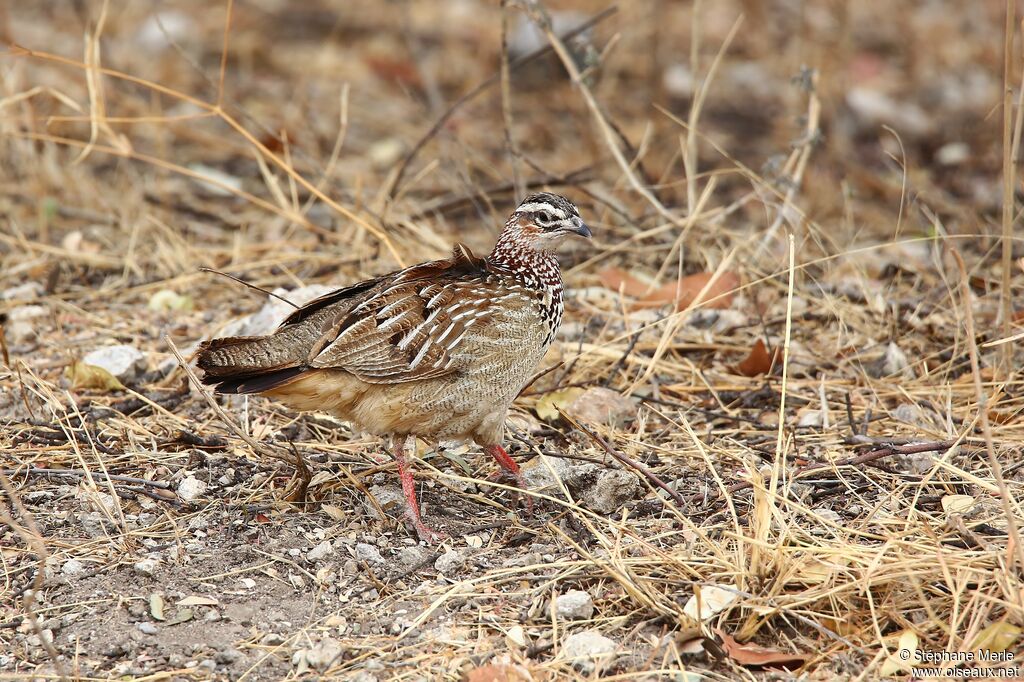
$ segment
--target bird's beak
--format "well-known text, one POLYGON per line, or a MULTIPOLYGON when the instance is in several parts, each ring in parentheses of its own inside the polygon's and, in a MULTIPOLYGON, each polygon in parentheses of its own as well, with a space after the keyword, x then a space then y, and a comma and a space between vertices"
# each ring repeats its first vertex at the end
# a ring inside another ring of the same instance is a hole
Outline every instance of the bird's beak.
POLYGON ((575 216, 572 218, 573 228, 569 229, 568 231, 588 239, 592 237, 592 233, 588 226, 583 222, 581 218, 575 216))

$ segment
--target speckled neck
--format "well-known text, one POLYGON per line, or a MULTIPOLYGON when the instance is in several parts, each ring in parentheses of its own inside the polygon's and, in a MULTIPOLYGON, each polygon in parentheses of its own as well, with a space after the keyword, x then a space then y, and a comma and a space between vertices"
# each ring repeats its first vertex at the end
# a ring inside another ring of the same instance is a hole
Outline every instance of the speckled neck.
POLYGON ((554 255, 550 253, 539 252, 522 244, 515 229, 504 230, 491 253, 487 258, 487 262, 511 273, 525 285, 532 288, 541 288, 555 286, 561 287, 560 267, 554 255))
POLYGON ((545 347, 551 343, 558 328, 563 314, 563 286, 561 278, 559 263, 553 254, 536 250, 524 245, 515 226, 507 226, 499 238, 486 262, 500 270, 509 273, 524 287, 536 292, 541 317, 549 329, 544 342, 545 347))

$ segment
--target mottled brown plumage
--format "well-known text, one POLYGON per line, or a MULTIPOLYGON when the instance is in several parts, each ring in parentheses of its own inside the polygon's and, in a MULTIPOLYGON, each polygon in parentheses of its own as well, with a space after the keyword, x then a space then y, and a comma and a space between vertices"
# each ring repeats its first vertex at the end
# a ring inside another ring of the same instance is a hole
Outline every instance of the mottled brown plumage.
POLYGON ((299 410, 324 410, 352 423, 359 430, 392 437, 413 520, 420 535, 430 539, 435 535, 421 523, 404 457, 409 437, 432 440, 474 440, 506 470, 519 476, 518 468, 500 446, 507 409, 543 356, 561 320, 562 286, 558 264, 551 251, 569 234, 590 235, 573 204, 558 195, 538 194, 528 197, 511 216, 489 257, 479 258, 463 245, 457 245, 450 259, 424 263, 335 291, 296 310, 269 336, 215 339, 200 346, 197 365, 204 370, 204 381, 223 393, 262 393, 299 410))

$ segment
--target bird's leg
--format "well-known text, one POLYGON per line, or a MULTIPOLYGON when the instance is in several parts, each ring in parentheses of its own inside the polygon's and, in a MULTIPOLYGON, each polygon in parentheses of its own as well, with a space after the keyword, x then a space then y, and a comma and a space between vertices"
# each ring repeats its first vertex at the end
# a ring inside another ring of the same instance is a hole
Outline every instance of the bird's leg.
POLYGON ((494 458, 500 467, 502 471, 510 475, 515 479, 517 487, 521 490, 526 502, 527 514, 532 515, 533 511, 533 497, 525 493, 527 488, 525 478, 518 465, 508 454, 500 444, 495 444, 484 447, 485 452, 494 458))
POLYGON ((436 543, 443 539, 443 535, 433 530, 424 524, 421 518, 415 490, 415 483, 408 463, 407 452, 410 444, 415 442, 413 437, 394 436, 393 440, 392 455, 396 461, 403 492, 407 502, 407 514, 420 538, 430 544, 436 543))

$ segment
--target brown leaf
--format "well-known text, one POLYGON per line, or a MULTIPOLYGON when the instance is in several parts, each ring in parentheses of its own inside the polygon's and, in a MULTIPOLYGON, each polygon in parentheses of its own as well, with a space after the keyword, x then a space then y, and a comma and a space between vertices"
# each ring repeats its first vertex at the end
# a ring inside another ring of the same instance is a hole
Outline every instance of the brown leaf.
POLYGON ((798 668, 806 662, 808 656, 789 653, 748 644, 742 644, 738 642, 731 636, 716 628, 715 632, 722 641, 722 647, 729 657, 741 665, 749 667, 763 667, 784 668, 788 670, 798 668))
POLYGON ((418 68, 411 60, 389 56, 379 55, 364 56, 364 62, 377 77, 384 80, 415 88, 422 88, 422 82, 418 68))
POLYGON ((715 273, 699 273, 683 277, 676 281, 664 285, 644 298, 644 302, 659 303, 676 302, 676 311, 684 310, 692 304, 707 286, 707 290, 701 298, 703 308, 725 309, 731 306, 735 291, 741 284, 737 274, 729 271, 721 273, 712 283, 715 273))
POLYGON ((652 292, 652 284, 644 281, 617 267, 611 267, 600 272, 598 276, 605 287, 614 291, 621 291, 624 295, 640 300, 652 292))
POLYGON ((712 282, 715 273, 700 273, 689 275, 657 287, 617 267, 606 268, 599 275, 602 283, 606 288, 617 291, 637 300, 639 307, 654 307, 674 302, 677 310, 682 310, 690 306, 707 286, 706 291, 701 299, 705 308, 727 309, 732 303, 733 291, 741 285, 738 274, 728 271, 722 273, 712 282))
POLYGON ((126 390, 124 385, 106 370, 100 367, 83 363, 75 360, 65 371, 70 380, 74 389, 94 389, 106 392, 126 390))
POLYGON ((774 349, 770 354, 762 339, 757 339, 755 343, 747 357, 736 365, 735 369, 740 375, 748 377, 754 377, 759 375, 766 374, 770 371, 773 365, 781 361, 781 353, 779 349, 774 349))
POLYGON ((530 682, 534 679, 527 670, 521 666, 516 665, 494 664, 489 664, 475 668, 468 672, 465 678, 465 682, 530 682))

